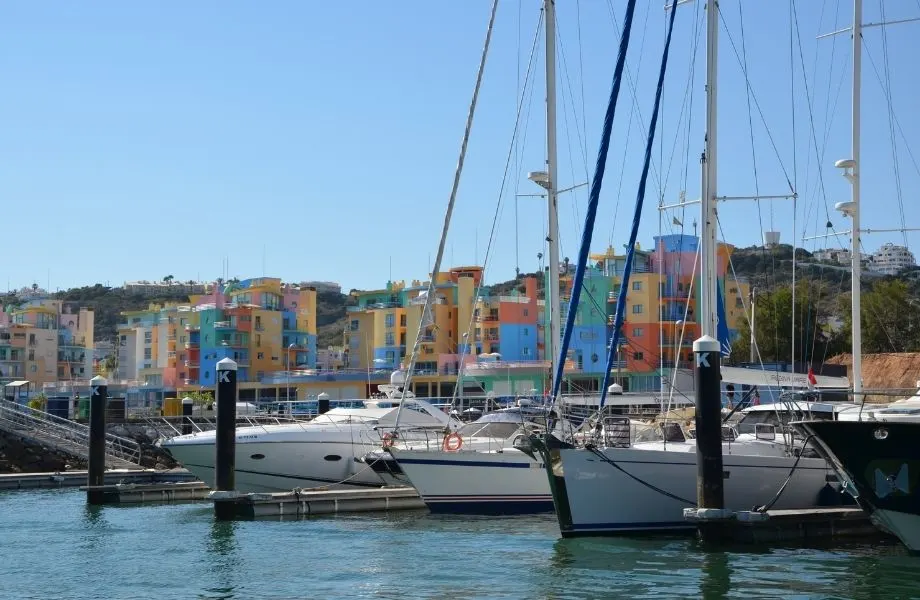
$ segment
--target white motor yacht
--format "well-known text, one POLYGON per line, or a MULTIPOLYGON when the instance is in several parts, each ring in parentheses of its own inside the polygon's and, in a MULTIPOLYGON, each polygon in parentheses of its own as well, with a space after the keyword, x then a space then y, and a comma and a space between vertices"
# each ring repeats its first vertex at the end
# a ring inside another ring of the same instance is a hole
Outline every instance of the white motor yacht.
MULTIPOLYGON (((400 400, 392 395, 386 402, 367 400, 364 408, 335 408, 305 423, 241 427, 236 430, 236 450, 235 469, 237 490, 244 492, 266 492, 289 491, 295 488, 361 486, 383 486, 384 482, 361 458, 368 452, 381 446, 381 438, 395 426, 400 400)), ((175 459, 205 483, 213 484, 215 472, 215 430, 174 437, 160 443, 175 459)), ((409 440, 425 438, 432 430, 440 431, 460 424, 426 401, 406 397, 399 420, 402 438, 409 440)))

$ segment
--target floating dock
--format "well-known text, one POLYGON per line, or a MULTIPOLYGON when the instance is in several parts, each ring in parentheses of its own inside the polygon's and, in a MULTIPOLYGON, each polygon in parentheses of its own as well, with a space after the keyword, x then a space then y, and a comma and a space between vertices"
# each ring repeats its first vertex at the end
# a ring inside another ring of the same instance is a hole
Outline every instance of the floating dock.
POLYGON ((215 514, 220 519, 250 519, 262 517, 308 517, 318 515, 363 512, 378 512, 396 510, 411 510, 424 509, 425 505, 414 488, 406 487, 383 487, 353 490, 296 491, 280 493, 245 494, 240 492, 220 491, 211 492, 210 499, 214 501, 215 514))
MULTIPOLYGON (((72 471, 45 473, 20 473, 0 474, 0 490, 72 487, 86 486, 88 479, 88 473, 85 469, 72 471)), ((113 469, 105 472, 104 477, 105 484, 112 485, 119 483, 164 483, 197 481, 197 478, 185 469, 174 469, 166 471, 159 471, 151 469, 113 469)))
POLYGON ((885 535, 872 524, 867 514, 859 507, 835 507, 827 508, 784 510, 772 510, 764 512, 748 511, 734 511, 719 509, 684 509, 684 518, 697 524, 702 540, 747 543, 754 544, 811 540, 846 537, 868 537, 885 535))
POLYGON ((122 504, 167 503, 206 500, 211 490, 206 484, 200 481, 188 481, 184 482, 160 483, 123 483, 99 486, 84 486, 79 489, 92 494, 99 504, 122 504))

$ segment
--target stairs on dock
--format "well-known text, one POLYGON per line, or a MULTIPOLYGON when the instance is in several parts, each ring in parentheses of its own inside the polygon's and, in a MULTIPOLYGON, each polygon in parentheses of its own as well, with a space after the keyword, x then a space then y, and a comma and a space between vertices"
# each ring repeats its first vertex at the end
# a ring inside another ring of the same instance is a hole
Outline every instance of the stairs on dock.
MULTIPOLYGON (((89 436, 89 426, 72 421, 4 399, 0 399, 0 430, 43 445, 84 460, 88 460, 89 436)), ((111 468, 140 468, 141 448, 136 441, 106 433, 106 467, 111 468)))

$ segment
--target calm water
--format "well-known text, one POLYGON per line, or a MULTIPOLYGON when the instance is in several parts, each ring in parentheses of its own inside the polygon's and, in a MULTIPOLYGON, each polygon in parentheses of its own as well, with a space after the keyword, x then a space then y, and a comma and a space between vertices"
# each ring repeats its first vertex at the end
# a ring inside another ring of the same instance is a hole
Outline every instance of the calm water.
POLYGON ((920 558, 909 557, 899 546, 858 544, 830 549, 787 549, 758 552, 707 552, 690 539, 559 539, 554 518, 479 519, 434 517, 422 512, 319 518, 311 520, 215 523, 208 503, 92 509, 85 506, 83 494, 75 489, 0 493, 0 598, 57 598, 405 598, 751 598, 920 598, 920 558))

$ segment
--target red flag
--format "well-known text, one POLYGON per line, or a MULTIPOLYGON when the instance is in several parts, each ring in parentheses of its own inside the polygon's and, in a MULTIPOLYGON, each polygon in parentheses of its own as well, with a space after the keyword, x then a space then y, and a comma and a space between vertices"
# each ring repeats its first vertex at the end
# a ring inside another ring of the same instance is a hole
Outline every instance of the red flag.
POLYGON ((812 387, 816 386, 817 382, 816 378, 811 367, 809 367, 808 372, 808 382, 810 387, 812 387))

